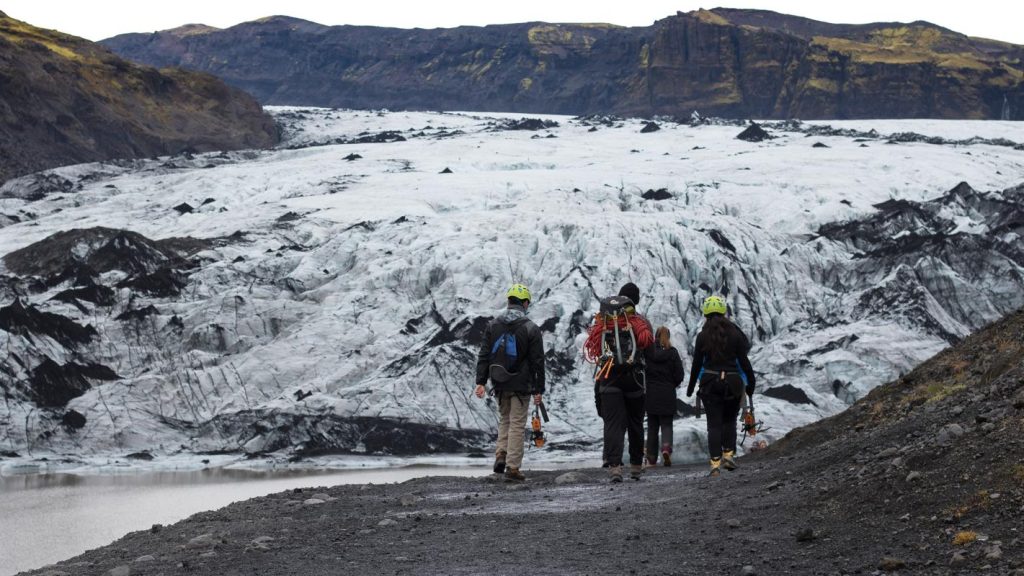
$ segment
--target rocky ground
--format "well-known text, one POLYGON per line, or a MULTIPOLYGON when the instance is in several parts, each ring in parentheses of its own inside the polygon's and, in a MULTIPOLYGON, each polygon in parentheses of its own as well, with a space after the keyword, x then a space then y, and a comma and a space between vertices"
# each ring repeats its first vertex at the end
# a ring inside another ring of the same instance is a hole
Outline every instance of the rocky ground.
POLYGON ((1020 519, 1024 513, 1024 469, 1020 434, 1024 425, 1024 312, 1018 312, 947 350, 898 381, 883 386, 844 413, 794 432, 769 449, 740 459, 741 469, 717 478, 706 477, 703 465, 650 469, 641 481, 612 485, 600 469, 531 473, 524 484, 509 484, 497 478, 425 478, 398 484, 298 489, 203 513, 171 526, 133 533, 106 547, 31 573, 35 575, 282 574, 697 574, 1024 574, 1020 519))

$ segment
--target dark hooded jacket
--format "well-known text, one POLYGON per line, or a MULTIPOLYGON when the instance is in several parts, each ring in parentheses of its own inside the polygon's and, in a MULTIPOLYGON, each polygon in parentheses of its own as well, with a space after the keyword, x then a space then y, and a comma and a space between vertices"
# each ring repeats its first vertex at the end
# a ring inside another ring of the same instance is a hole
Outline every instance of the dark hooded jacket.
POLYGON ((518 376, 508 382, 503 383, 493 382, 495 390, 527 394, 543 394, 545 390, 545 362, 544 349, 541 331, 537 325, 527 318, 525 309, 519 305, 510 305, 503 313, 491 321, 486 328, 477 360, 476 385, 486 385, 490 377, 491 351, 498 339, 507 332, 513 334, 516 342, 518 360, 516 370, 518 376))
POLYGON ((681 384, 684 378, 684 370, 682 362, 677 350, 673 347, 665 349, 656 344, 644 350, 646 365, 646 377, 647 381, 645 407, 645 411, 649 414, 669 416, 676 413, 676 390, 681 384))

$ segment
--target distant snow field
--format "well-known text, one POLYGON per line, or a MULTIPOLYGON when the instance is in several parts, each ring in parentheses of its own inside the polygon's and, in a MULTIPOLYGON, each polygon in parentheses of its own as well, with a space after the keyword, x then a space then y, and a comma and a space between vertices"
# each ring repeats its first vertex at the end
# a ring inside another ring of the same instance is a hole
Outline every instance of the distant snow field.
MULTIPOLYGON (((0 368, 6 399, 0 406, 0 451, 89 461, 143 451, 159 459, 228 451, 274 458, 344 454, 399 456, 486 450, 495 424, 495 407, 470 396, 482 322, 501 308, 508 284, 524 281, 536 297, 529 314, 544 331, 548 362, 551 457, 591 453, 602 432, 593 404, 592 369, 580 355, 584 331, 601 297, 632 280, 642 289, 640 308, 656 326, 668 325, 686 366, 700 322, 699 303, 710 292, 726 294, 735 320, 753 339, 752 363, 760 378, 756 404, 772 441, 798 426, 838 412, 877 385, 897 377, 957 339, 1024 304, 1024 261, 1020 244, 1024 131, 1019 123, 887 120, 767 125, 773 138, 756 144, 736 139, 743 126, 659 123, 660 130, 642 134, 643 120, 542 116, 548 128, 513 130, 521 114, 377 112, 271 107, 286 133, 279 149, 78 165, 12 181, 0 188, 0 251, 6 255, 0 287, 0 343, 8 353, 0 368), (63 250, 93 271, 50 270, 54 233, 95 227, 129 230, 161 245, 99 232, 63 250), (43 311, 96 330, 82 342, 66 341, 67 330, 40 330, 43 311), (910 132, 950 142, 890 141, 887 135, 910 132), (81 295, 94 284, 111 288, 110 299, 81 295), (835 129, 877 134, 871 137, 822 133, 824 123, 835 129), (114 248, 132 268, 96 256, 114 248)), ((702 458, 704 421, 688 417, 676 420, 677 458, 702 458)))

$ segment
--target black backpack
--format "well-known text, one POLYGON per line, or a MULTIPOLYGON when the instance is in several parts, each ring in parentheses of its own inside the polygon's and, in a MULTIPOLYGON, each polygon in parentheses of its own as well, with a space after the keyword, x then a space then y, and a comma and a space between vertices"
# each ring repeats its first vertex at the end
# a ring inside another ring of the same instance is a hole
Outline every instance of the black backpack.
POLYGON ((643 359, 642 355, 638 356, 635 334, 628 326, 628 315, 627 308, 635 306, 632 300, 625 296, 618 295, 604 298, 600 300, 600 308, 596 320, 602 328, 602 357, 610 357, 613 365, 622 365, 633 364, 643 359))

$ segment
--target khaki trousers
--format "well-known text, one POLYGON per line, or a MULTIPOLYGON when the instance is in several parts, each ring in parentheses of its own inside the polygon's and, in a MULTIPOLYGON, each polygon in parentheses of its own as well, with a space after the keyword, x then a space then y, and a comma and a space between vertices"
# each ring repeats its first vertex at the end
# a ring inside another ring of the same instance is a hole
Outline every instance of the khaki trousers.
POLYGON ((498 392, 498 396, 500 416, 496 452, 496 456, 502 452, 506 452, 506 465, 510 468, 521 468, 524 452, 524 431, 527 421, 531 396, 525 394, 519 395, 508 392, 498 392))

